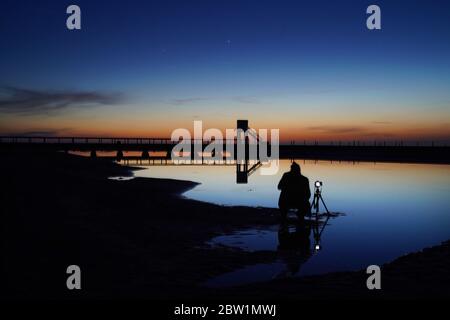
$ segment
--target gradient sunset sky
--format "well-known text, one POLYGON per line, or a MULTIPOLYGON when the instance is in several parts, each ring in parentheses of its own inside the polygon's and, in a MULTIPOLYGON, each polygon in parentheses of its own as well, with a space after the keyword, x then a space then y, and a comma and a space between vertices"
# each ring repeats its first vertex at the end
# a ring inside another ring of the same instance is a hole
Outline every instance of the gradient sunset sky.
POLYGON ((221 1, 217 0, 199 1, 101 1, 97 0, 45 1, 2 0, 0 10, 0 135, 122 136, 169 137, 174 128, 192 128, 194 120, 203 120, 206 128, 233 128, 237 118, 249 119, 253 128, 279 128, 282 140, 393 139, 450 141, 450 1, 351 1, 347 0, 321 1, 221 1), (69 31, 66 27, 66 7, 71 4, 80 5, 82 13, 82 31, 69 31), (380 5, 382 13, 382 30, 371 31, 366 28, 366 8, 372 4, 380 5))

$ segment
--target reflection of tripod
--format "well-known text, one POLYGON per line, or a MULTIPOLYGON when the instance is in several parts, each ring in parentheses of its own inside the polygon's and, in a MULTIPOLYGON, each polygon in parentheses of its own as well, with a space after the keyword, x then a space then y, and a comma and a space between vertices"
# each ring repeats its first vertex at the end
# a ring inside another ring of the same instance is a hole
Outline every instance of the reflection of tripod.
POLYGON ((316 212, 316 222, 313 228, 314 246, 314 251, 316 252, 322 249, 321 242, 321 237, 324 230, 331 216, 328 213, 326 220, 323 222, 321 230, 320 228, 318 218, 316 212))
POLYGON ((320 183, 320 186, 316 181, 315 188, 314 197, 311 206, 312 210, 316 210, 315 211, 316 220, 318 218, 319 210, 319 200, 321 201, 328 215, 330 214, 330 213, 325 203, 321 194, 322 183, 320 183))

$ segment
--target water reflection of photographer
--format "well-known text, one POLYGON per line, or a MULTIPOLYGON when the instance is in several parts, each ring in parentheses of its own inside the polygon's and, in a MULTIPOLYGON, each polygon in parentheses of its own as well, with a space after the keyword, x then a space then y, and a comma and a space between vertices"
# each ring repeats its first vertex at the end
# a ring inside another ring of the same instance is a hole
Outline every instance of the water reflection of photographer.
POLYGON ((280 258, 286 265, 286 270, 277 276, 278 278, 293 276, 299 272, 300 268, 309 258, 312 254, 310 238, 311 230, 311 224, 297 224, 291 231, 287 224, 280 224, 278 235, 278 239, 279 243, 278 248, 278 254, 280 258))
POLYGON ((300 166, 295 161, 291 165, 291 171, 284 173, 278 185, 278 189, 281 190, 279 201, 278 203, 282 221, 286 220, 289 209, 297 209, 297 216, 302 222, 306 214, 309 215, 311 210, 309 201, 311 194, 309 183, 309 179, 301 174, 300 166))

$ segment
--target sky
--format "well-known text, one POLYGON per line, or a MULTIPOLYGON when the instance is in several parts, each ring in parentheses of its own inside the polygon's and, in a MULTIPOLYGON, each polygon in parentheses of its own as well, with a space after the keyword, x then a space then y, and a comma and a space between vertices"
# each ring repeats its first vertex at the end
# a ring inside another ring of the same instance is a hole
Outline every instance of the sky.
POLYGON ((0 135, 19 135, 169 137, 175 128, 193 129, 193 120, 203 120, 203 128, 234 128, 238 119, 248 119, 252 128, 280 129, 281 141, 300 140, 372 140, 450 141, 450 3, 446 1, 352 1, 348 0, 320 1, 250 1, 240 0, 129 1, 72 0, 48 1, 2 0, 0 10, 0 135), (81 30, 67 30, 66 25, 66 7, 76 3, 81 9, 81 30), (366 26, 366 8, 375 3, 381 8, 381 30, 368 30, 366 26))

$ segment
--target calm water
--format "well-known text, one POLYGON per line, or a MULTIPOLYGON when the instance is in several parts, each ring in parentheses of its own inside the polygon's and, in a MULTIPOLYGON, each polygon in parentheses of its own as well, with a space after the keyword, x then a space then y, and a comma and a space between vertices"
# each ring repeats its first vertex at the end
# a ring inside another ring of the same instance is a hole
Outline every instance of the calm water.
MULTIPOLYGON (((279 259, 275 263, 253 265, 212 279, 206 284, 213 286, 231 285, 270 279, 276 277, 309 275, 334 271, 354 270, 364 268, 371 264, 382 264, 404 254, 437 244, 450 238, 450 202, 448 198, 450 191, 450 166, 440 165, 375 163, 344 163, 321 161, 298 161, 301 165, 303 174, 309 177, 311 185, 316 179, 324 182, 323 196, 329 209, 334 212, 341 212, 345 215, 330 219, 320 239, 322 249, 317 252, 301 247, 290 250, 278 250, 278 226, 273 226, 263 230, 254 229, 240 230, 233 234, 211 239, 210 244, 223 244, 251 251, 260 250, 273 250, 278 252, 279 259)), ((235 168, 219 166, 196 166, 148 167, 144 170, 135 172, 135 176, 146 177, 171 178, 200 182, 202 184, 183 194, 189 198, 226 205, 240 205, 276 207, 279 193, 276 187, 282 173, 289 169, 290 161, 282 159, 280 170, 276 176, 261 176, 259 170, 250 176, 248 184, 236 184, 235 168)), ((314 248, 313 230, 310 234, 310 247, 314 248)), ((291 226, 291 231, 295 240, 295 228, 291 226)))

